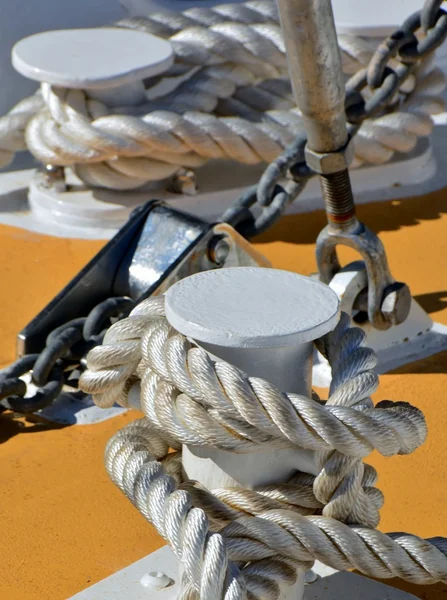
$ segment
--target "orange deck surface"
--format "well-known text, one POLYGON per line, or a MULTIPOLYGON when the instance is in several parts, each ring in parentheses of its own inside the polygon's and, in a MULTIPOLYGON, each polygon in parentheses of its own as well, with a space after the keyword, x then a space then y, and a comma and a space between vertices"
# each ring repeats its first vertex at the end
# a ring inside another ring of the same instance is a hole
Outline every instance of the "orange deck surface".
MULTIPOLYGON (((63 600, 159 547, 162 540, 107 478, 102 463, 103 448, 112 434, 138 415, 131 412, 105 422, 87 426, 58 427, 34 420, 26 422, 0 413, 0 600, 63 600)), ((375 399, 406 400, 420 407, 425 413, 429 428, 428 442, 411 456, 386 459, 375 454, 367 460, 380 471, 379 486, 386 494, 381 523, 382 531, 407 531, 423 536, 447 535, 447 461, 446 454, 447 406, 447 351, 381 377, 381 387, 375 399)), ((424 197, 360 206, 358 211, 361 219, 379 233, 386 246, 392 270, 396 277, 409 283, 416 298, 435 320, 447 324, 447 189, 424 197)), ((8 227, 0 227, 0 276, 2 292, 0 318, 0 366, 14 359, 14 334, 36 314, 101 246, 103 242, 51 238, 8 227)), ((258 239, 256 245, 277 267, 306 274, 315 271, 314 244, 318 232, 325 223, 324 213, 288 216, 269 233, 258 239)), ((392 584, 408 590, 420 598, 447 600, 446 586, 417 587, 393 580, 392 584)), ((340 254, 345 261, 353 256, 347 251, 340 254)))

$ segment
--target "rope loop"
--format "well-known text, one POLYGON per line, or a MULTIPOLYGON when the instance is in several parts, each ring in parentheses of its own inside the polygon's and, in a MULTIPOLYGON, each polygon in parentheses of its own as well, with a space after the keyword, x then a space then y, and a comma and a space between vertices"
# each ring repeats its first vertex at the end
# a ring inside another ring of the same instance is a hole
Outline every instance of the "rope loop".
POLYGON ((109 475, 169 543, 186 569, 182 594, 219 600, 279 598, 280 584, 295 582, 297 571, 308 569, 316 558, 337 569, 355 568, 372 577, 400 577, 420 584, 447 580, 447 545, 444 539, 425 540, 405 534, 387 536, 376 530, 384 497, 376 487, 377 472, 362 461, 374 448, 386 456, 411 453, 426 440, 426 425, 421 411, 405 402, 382 401, 374 407, 371 397, 378 387, 375 352, 365 347, 365 333, 350 325, 350 318, 343 313, 336 328, 315 343, 318 349, 330 361, 333 377, 327 401, 281 392, 265 380, 250 377, 228 363, 213 360, 205 350, 194 345, 171 327, 165 319, 163 297, 145 299, 126 318, 110 327, 101 346, 91 351, 87 359, 88 368, 81 377, 79 386, 103 407, 117 400, 125 405, 130 386, 140 379, 140 399, 145 418, 130 424, 114 436, 107 446, 105 462, 109 475), (253 452, 260 448, 303 448, 315 452, 318 476, 297 472, 286 482, 247 490, 242 487, 208 490, 194 481, 185 480, 181 468, 181 448, 183 444, 212 447, 235 453, 253 452))

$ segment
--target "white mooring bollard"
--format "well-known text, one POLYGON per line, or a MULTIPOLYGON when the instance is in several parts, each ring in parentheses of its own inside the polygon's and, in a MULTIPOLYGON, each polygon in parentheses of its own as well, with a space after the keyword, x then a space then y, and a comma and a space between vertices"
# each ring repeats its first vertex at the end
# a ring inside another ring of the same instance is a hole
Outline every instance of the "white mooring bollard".
MULTIPOLYGON (((137 106, 148 101, 142 80, 163 74, 173 64, 174 54, 170 42, 148 33, 137 30, 113 27, 49 31, 33 35, 19 41, 12 50, 12 62, 15 69, 29 79, 50 84, 56 88, 85 90, 90 98, 104 102, 108 107, 127 106, 137 106)), ((77 228, 96 227, 114 231, 126 221, 133 206, 132 200, 119 203, 95 198, 94 194, 80 192, 83 188, 76 179, 65 190, 65 181, 61 187, 48 184, 39 173, 30 183, 28 197, 32 213, 37 221, 53 224, 68 224, 77 228)))
MULTIPOLYGON (((166 317, 173 327, 213 354, 216 359, 225 360, 242 369, 250 376, 264 378, 284 391, 311 395, 312 341, 333 329, 338 321, 340 308, 337 296, 333 290, 315 280, 292 273, 267 268, 235 267, 196 274, 173 285, 166 293, 166 317)), ((183 467, 186 476, 200 482, 211 490, 221 487, 236 486, 252 489, 254 486, 285 481, 297 470, 317 474, 312 453, 299 450, 283 450, 261 451, 248 454, 236 454, 205 447, 183 446, 183 467)), ((140 600, 178 600, 181 588, 181 569, 179 562, 169 546, 165 546, 74 596, 71 600, 140 600)), ((301 575, 294 586, 281 588, 280 600, 324 600, 334 599, 373 600, 384 598, 391 600, 416 600, 415 596, 363 576, 339 572, 316 561, 312 572, 301 575), (303 597, 305 582, 312 585, 303 597)), ((129 404, 140 409, 140 381, 129 391, 129 404)))
MULTIPOLYGON (((166 316, 172 326, 216 357, 240 368, 250 376, 264 378, 285 392, 292 392, 310 397, 313 341, 333 329, 339 319, 339 302, 335 293, 328 287, 313 279, 286 271, 246 267, 210 271, 193 275, 176 283, 166 294, 166 316)), ((184 446, 183 451, 183 466, 186 477, 198 481, 210 490, 225 487, 242 487, 252 489, 257 486, 284 482, 297 470, 317 475, 312 453, 302 450, 289 449, 269 451, 265 450, 243 455, 217 450, 213 448, 184 446)), ((282 600, 299 600, 303 593, 304 579, 302 575, 294 586, 283 590, 282 600)))

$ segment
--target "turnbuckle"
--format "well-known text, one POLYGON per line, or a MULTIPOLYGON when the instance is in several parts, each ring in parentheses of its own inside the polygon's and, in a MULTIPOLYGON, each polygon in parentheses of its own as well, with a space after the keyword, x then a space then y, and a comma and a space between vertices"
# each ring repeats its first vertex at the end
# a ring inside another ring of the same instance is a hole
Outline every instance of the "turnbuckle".
MULTIPOLYGON (((409 314, 411 303, 411 294, 407 285, 395 281, 390 272, 384 248, 379 238, 357 219, 348 167, 352 159, 352 143, 348 135, 345 107, 345 89, 331 0, 278 0, 278 4, 290 71, 296 102, 302 114, 308 140, 305 155, 308 167, 319 174, 329 224, 318 236, 316 253, 320 279, 328 284, 341 269, 336 250, 336 245, 345 245, 358 251, 364 260, 367 277, 367 303, 366 310, 370 322, 376 329, 384 330, 403 322, 409 314)), ((362 300, 366 290, 360 290, 362 300)))

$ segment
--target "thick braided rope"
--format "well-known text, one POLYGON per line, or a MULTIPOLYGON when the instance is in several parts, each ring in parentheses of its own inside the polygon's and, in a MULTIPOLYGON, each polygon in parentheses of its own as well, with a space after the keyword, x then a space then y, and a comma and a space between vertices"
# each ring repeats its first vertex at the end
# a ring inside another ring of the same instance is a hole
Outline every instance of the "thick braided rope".
MULTIPOLYGON (((253 491, 238 489, 206 491, 194 482, 182 481, 179 449, 183 443, 210 444, 228 449, 228 437, 222 437, 212 423, 223 424, 252 444, 277 443, 279 428, 284 442, 307 448, 306 442, 300 443, 280 416, 282 397, 286 397, 300 418, 298 396, 281 394, 261 379, 248 378, 230 365, 210 361, 206 352, 191 346, 165 322, 163 297, 143 301, 126 320, 116 323, 107 333, 103 344, 88 355, 88 370, 81 378, 81 387, 103 405, 115 400, 126 403, 126 391, 136 375, 142 379, 142 407, 148 418, 132 424, 114 436, 106 449, 106 466, 111 477, 172 546, 186 570, 182 598, 279 598, 279 583, 293 583, 297 570, 308 569, 315 557, 338 569, 355 568, 374 577, 399 576, 422 584, 447 579, 446 545, 444 540, 426 540, 403 534, 386 536, 370 528, 344 525, 339 518, 324 517, 327 508, 336 516, 338 509, 349 515, 360 511, 351 488, 346 499, 339 493, 320 503, 318 495, 334 488, 350 488, 342 478, 353 469, 357 495, 363 489, 363 503, 368 504, 371 489, 377 511, 383 499, 374 486, 376 474, 372 467, 364 467, 352 447, 339 450, 328 419, 326 435, 333 449, 316 448, 322 470, 317 478, 299 473, 288 483, 277 486, 265 486, 253 491), (273 421, 260 417, 253 396, 262 401, 262 408, 273 421), (208 421, 204 420, 203 411, 194 408, 208 408, 208 421), (362 480, 358 486, 358 464, 361 464, 362 480), (324 516, 308 516, 322 509, 324 516), (168 455, 169 446, 178 451, 168 455), (278 402, 280 411, 272 410, 278 402)), ((394 430, 395 442, 386 452, 410 453, 425 440, 425 423, 420 412, 406 404, 385 402, 374 409, 369 396, 377 387, 377 378, 371 370, 375 363, 374 353, 363 346, 365 336, 356 328, 350 328, 347 317, 343 316, 337 328, 318 342, 318 347, 333 365, 333 380, 326 405, 306 399, 307 428, 317 428, 318 417, 312 413, 312 406, 320 407, 324 413, 341 415, 341 409, 359 440, 372 425, 362 417, 377 413, 383 435, 390 441, 394 430), (397 416, 401 426, 393 430, 396 424, 390 414, 397 416)), ((385 450, 385 440, 380 435, 374 440, 379 451, 385 450)), ((236 451, 247 451, 247 446, 237 446, 236 451)), ((290 411, 286 416, 296 424, 290 411)))
POLYGON ((4 116, 0 118, 0 168, 4 167, 11 163, 16 153, 27 149, 25 138, 25 131, 27 126, 30 121, 44 106, 44 102, 40 92, 23 100, 16 105, 4 116))
MULTIPOLYGON (((107 107, 87 98, 83 92, 76 90, 57 90, 44 86, 43 91, 49 112, 40 112, 29 124, 26 131, 26 142, 29 149, 42 163, 67 166, 76 164, 76 172, 88 185, 126 189, 138 187, 149 181, 160 181, 172 175, 182 167, 195 168, 212 159, 228 159, 247 164, 273 161, 302 131, 302 118, 293 104, 289 90, 282 96, 283 82, 266 81, 266 85, 243 86, 239 93, 230 94, 237 85, 234 81, 235 70, 225 79, 231 67, 226 69, 214 67, 194 75, 177 94, 171 93, 164 107, 163 98, 154 102, 149 112, 141 117, 130 114, 107 114, 107 107), (197 94, 195 88, 207 87, 206 94, 197 94), (275 85, 279 88, 275 94, 270 91, 275 85), (94 119, 95 111, 101 115, 94 119)), ((355 167, 367 162, 377 164, 389 161, 396 152, 408 152, 414 148, 419 137, 430 135, 433 125, 429 115, 442 109, 442 102, 433 95, 445 85, 442 73, 436 69, 419 78, 415 91, 396 113, 391 113, 365 123, 356 136, 355 167)))
MULTIPOLYGON (((282 70, 285 64, 283 58, 279 55, 284 55, 282 35, 279 29, 279 17, 276 3, 269 0, 256 0, 239 4, 224 4, 212 7, 194 7, 179 13, 165 11, 138 18, 126 18, 118 22, 117 26, 141 30, 171 41, 177 58, 176 62, 171 71, 173 75, 183 74, 190 67, 221 62, 247 63, 251 65, 261 62, 260 68, 272 69, 273 65, 282 70), (230 28, 229 23, 238 26, 230 28)), ((341 34, 339 40, 343 69, 346 74, 353 74, 367 64, 381 39, 341 34)))
MULTIPOLYGON (((176 55, 176 63, 167 76, 192 73, 176 90, 139 107, 123 107, 116 111, 88 98, 82 91, 43 86, 45 108, 29 119, 26 128, 26 145, 41 163, 75 167, 77 174, 88 185, 130 190, 151 181, 163 181, 183 167, 195 168, 212 159, 225 158, 248 164, 272 161, 302 130, 302 122, 291 95, 283 44, 274 1, 264 0, 244 4, 192 9, 179 14, 158 13, 147 19, 121 21, 118 25, 135 27, 171 39, 176 55)), ((428 58, 421 66, 412 81, 408 81, 402 90, 404 94, 394 112, 366 122, 357 135, 355 167, 365 163, 379 164, 390 160, 395 152, 410 152, 420 137, 430 135, 432 128, 430 114, 442 111, 443 105, 439 95, 444 86, 444 76, 428 58)), ((341 35, 340 40, 345 73, 351 74, 368 63, 377 42, 341 35)), ((0 124, 0 145, 9 147, 14 123, 6 116, 0 124)), ((21 123, 17 138, 25 128, 21 123)))
POLYGON ((334 568, 342 570, 355 568, 367 575, 378 578, 398 577, 420 584, 428 584, 447 580, 447 540, 437 538, 426 540, 407 534, 383 534, 376 530, 358 526, 348 526, 334 519, 321 516, 303 516, 290 510, 269 510, 259 513, 255 517, 243 516, 237 518, 217 533, 212 533, 205 511, 195 507, 193 499, 187 491, 179 489, 174 478, 168 475, 162 464, 167 452, 167 445, 148 421, 144 419, 127 426, 113 437, 106 449, 106 468, 112 479, 170 544, 175 554, 184 566, 186 578, 182 598, 232 600, 247 598, 276 600, 279 596, 279 583, 293 584, 296 570, 308 570, 316 558, 334 568))
POLYGON ((141 377, 141 407, 155 427, 174 444, 210 444, 221 449, 239 452, 249 452, 264 444, 277 447, 293 446, 320 451, 318 463, 320 474, 313 483, 315 497, 324 507, 324 512, 347 521, 376 525, 383 500, 380 492, 373 487, 376 476, 370 466, 366 474, 361 459, 374 448, 386 455, 411 452, 425 439, 425 427, 421 414, 407 405, 391 404, 385 409, 373 407, 369 396, 377 388, 378 378, 370 369, 375 365, 375 354, 364 346, 364 334, 358 328, 349 328, 349 319, 344 315, 326 345, 336 338, 339 350, 334 359, 334 378, 327 406, 294 394, 285 395, 263 380, 248 377, 227 363, 213 362, 204 350, 191 347, 185 338, 170 328, 163 317, 163 297, 142 302, 128 318, 116 324, 107 332, 103 344, 90 352, 87 359, 88 370, 82 375, 80 384, 85 391, 93 394, 96 403, 104 407, 116 401, 123 403, 134 373, 141 377), (351 409, 351 405, 362 408, 361 412, 351 409), (363 503, 360 509, 358 495, 363 503))

